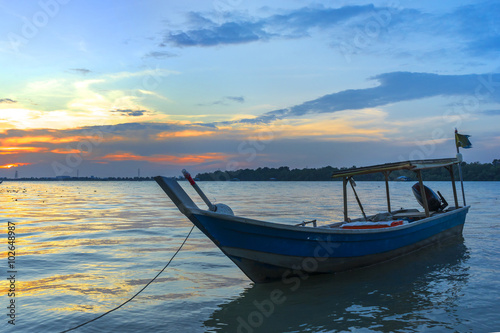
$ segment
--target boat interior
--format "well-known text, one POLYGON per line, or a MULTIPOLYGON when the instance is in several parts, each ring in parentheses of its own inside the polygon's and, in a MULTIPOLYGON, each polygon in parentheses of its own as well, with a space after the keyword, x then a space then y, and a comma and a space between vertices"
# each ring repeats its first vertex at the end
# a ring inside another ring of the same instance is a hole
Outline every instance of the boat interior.
MULTIPOLYGON (((317 225, 317 220, 303 222, 296 225, 305 226, 310 224, 314 227, 327 228, 341 228, 344 226, 354 223, 361 225, 359 222, 373 225, 378 225, 387 227, 391 227, 390 222, 399 221, 403 221, 404 224, 415 222, 427 218, 425 212, 414 209, 402 209, 404 208, 390 212, 383 212, 367 216, 366 219, 362 217, 351 219, 347 221, 340 222, 324 225, 317 225), (390 224, 378 223, 378 222, 385 222, 390 224)), ((450 207, 446 209, 430 212, 430 217, 441 214, 457 209, 454 207, 450 207)))

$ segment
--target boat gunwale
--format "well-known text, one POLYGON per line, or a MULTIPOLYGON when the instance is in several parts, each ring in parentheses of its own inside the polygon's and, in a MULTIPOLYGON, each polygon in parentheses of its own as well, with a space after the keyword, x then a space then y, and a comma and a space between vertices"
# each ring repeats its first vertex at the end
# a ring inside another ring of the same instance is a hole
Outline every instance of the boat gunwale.
POLYGON ((293 225, 290 225, 278 222, 271 222, 254 219, 240 216, 223 214, 206 210, 193 208, 189 208, 189 213, 185 216, 194 215, 202 215, 214 218, 247 224, 274 229, 279 229, 300 232, 305 232, 327 234, 357 234, 387 233, 412 228, 424 224, 443 217, 455 214, 461 211, 470 209, 470 205, 462 207, 428 217, 426 217, 420 220, 397 226, 384 228, 368 229, 348 229, 321 227, 309 227, 293 225))

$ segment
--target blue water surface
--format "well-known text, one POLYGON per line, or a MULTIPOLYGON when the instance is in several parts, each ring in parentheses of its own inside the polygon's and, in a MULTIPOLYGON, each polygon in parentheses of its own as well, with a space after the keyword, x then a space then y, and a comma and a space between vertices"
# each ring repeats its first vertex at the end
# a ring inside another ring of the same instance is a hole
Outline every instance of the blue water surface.
MULTIPOLYGON (((307 277, 295 282, 255 285, 196 228, 181 251, 166 270, 145 291, 121 308, 73 332, 416 332, 500 332, 500 229, 500 182, 466 182, 467 204, 471 205, 463 236, 380 265, 341 274, 307 277)), ((0 222, 4 231, 0 265, 4 275, 8 277, 8 222, 15 223, 16 240, 15 275, 15 326, 8 323, 10 281, 2 278, 0 305, 4 312, 0 326, 4 332, 58 332, 69 329, 96 317, 128 300, 162 269, 183 241, 192 225, 173 205, 155 182, 6 182, 0 185, 0 222)), ((322 224, 342 220, 341 182, 200 182, 201 186, 212 201, 229 205, 237 215, 289 224, 316 219, 322 224)), ((356 189, 368 213, 383 211, 386 206, 384 182, 358 182, 356 189)), ((419 208, 411 192, 411 182, 391 182, 392 207, 419 208)), ((427 186, 440 191, 452 204, 453 198, 450 182, 427 182, 427 186)), ((356 201, 351 199, 349 210, 352 217, 361 216, 356 201)), ((202 208, 203 204, 184 181, 183 185, 202 208)))

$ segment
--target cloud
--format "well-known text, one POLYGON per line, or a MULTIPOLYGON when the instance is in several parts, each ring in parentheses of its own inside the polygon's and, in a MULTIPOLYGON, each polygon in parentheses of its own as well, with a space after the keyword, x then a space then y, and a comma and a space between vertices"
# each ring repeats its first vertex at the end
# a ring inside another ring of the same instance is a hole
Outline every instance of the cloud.
POLYGON ((162 59, 164 59, 174 57, 178 56, 177 55, 173 53, 161 51, 152 51, 148 53, 143 57, 149 58, 162 59))
POLYGON ((469 42, 466 50, 472 54, 479 56, 484 55, 490 53, 500 53, 500 35, 495 36, 486 36, 482 38, 469 42))
POLYGON ((482 114, 490 116, 500 116, 500 110, 496 109, 498 110, 486 110, 479 112, 482 114))
POLYGON ((185 165, 189 165, 198 164, 217 161, 225 161, 231 156, 223 153, 208 153, 201 155, 183 154, 179 155, 155 154, 148 156, 141 155, 127 152, 116 152, 100 157, 99 160, 116 161, 145 161, 153 163, 168 164, 185 165))
POLYGON ((17 101, 7 98, 3 99, 0 99, 0 103, 17 103, 17 101))
POLYGON ((119 113, 124 116, 131 116, 135 117, 138 116, 142 116, 149 112, 146 110, 140 110, 122 109, 116 109, 118 110, 113 110, 110 112, 114 112, 119 113))
POLYGON ((325 95, 316 99, 284 109, 271 111, 255 118, 238 120, 235 122, 246 123, 268 123, 280 119, 298 117, 313 113, 329 113, 348 110, 356 110, 376 107, 399 102, 439 96, 477 96, 494 100, 500 100, 500 73, 480 75, 476 74, 462 75, 443 75, 428 73, 398 72, 391 72, 378 75, 370 78, 379 82, 378 86, 372 88, 358 89, 351 89, 325 95))
MULTIPOLYGON (((186 155, 188 151, 194 154, 207 156, 212 152, 209 147, 202 147, 199 141, 221 132, 215 126, 202 124, 158 123, 125 123, 111 126, 90 126, 79 128, 57 130, 53 129, 26 129, 6 130, 0 133, 0 164, 9 164, 15 159, 20 162, 19 158, 23 156, 29 162, 57 160, 61 159, 61 154, 84 154, 86 159, 102 160, 103 156, 116 154, 122 152, 139 156, 163 155, 167 153, 172 156, 186 155)), ((229 141, 222 144, 217 144, 217 148, 229 145, 229 141)))
POLYGON ((337 48, 346 56, 360 53, 385 54, 391 53, 397 57, 412 57, 432 59, 454 56, 467 56, 486 57, 500 53, 500 22, 497 18, 500 11, 500 3, 496 1, 486 1, 454 7, 450 6, 448 12, 442 13, 425 12, 418 9, 404 8, 396 3, 388 6, 362 5, 355 5, 333 8, 320 5, 288 10, 276 10, 274 14, 258 17, 235 11, 225 11, 222 16, 220 12, 211 14, 188 13, 188 28, 166 32, 160 46, 168 44, 179 47, 231 45, 278 39, 307 38, 319 33, 327 33, 322 38, 328 38, 332 47, 337 48), (406 52, 398 52, 404 44, 406 52))
POLYGON ((245 100, 243 96, 226 96, 225 98, 229 100, 234 101, 240 103, 244 103, 245 100))
MULTIPOLYGON (((55 172, 52 167, 54 162, 66 165, 69 158, 82 158, 82 166, 70 167, 74 176, 77 168, 87 175, 122 176, 139 167, 148 175, 169 173, 175 176, 184 165, 190 165, 193 172, 228 168, 229 164, 236 168, 288 165, 293 167, 322 166, 335 162, 339 166, 370 160, 377 162, 393 158, 399 154, 405 154, 414 142, 407 143, 393 138, 403 135, 406 139, 407 133, 401 134, 401 126, 390 122, 387 112, 366 108, 362 110, 344 113, 338 117, 331 117, 327 112, 313 117, 263 124, 252 124, 252 118, 242 122, 234 121, 229 126, 219 123, 183 123, 179 122, 159 123, 127 123, 108 126, 90 126, 68 129, 22 129, 0 131, 0 147, 6 148, 0 151, 0 165, 12 165, 16 163, 31 163, 23 173, 38 176, 53 176, 55 172), (332 144, 331 140, 337 140, 343 144, 332 144), (332 162, 331 155, 339 157, 332 162), (358 151, 364 151, 361 159, 358 151)), ((271 119, 293 117, 292 107, 273 111, 262 116, 271 119)), ((385 78, 384 89, 389 90, 389 79, 385 78)), ((376 87, 351 91, 359 93, 376 87)), ((398 99, 397 94, 389 101, 398 99)), ((4 173, 9 169, 2 169, 0 173, 4 173)))
POLYGON ((356 6, 346 6, 338 8, 327 8, 323 7, 313 8, 303 8, 289 12, 290 13, 279 15, 274 15, 264 20, 269 26, 278 27, 284 31, 291 30, 297 35, 302 35, 304 30, 306 30, 313 28, 323 28, 323 29, 337 26, 341 22, 362 15, 373 13, 376 8, 373 4, 368 5, 356 6))
POLYGON ((294 38, 307 36, 310 29, 317 28, 323 29, 333 27, 341 22, 357 16, 372 13, 375 8, 372 4, 362 6, 346 6, 339 8, 327 8, 323 7, 311 8, 306 7, 290 11, 284 14, 276 14, 261 19, 241 18, 237 15, 230 16, 226 22, 218 24, 198 13, 189 13, 190 23, 196 27, 187 31, 168 32, 163 41, 162 45, 169 43, 179 46, 213 46, 225 44, 235 44, 246 43, 277 38, 294 38))
POLYGON ((72 68, 74 69, 70 69, 70 71, 80 74, 86 75, 87 74, 91 73, 92 71, 88 69, 82 68, 72 68))
POLYGON ((500 23, 498 19, 498 14, 500 11, 500 3, 497 1, 486 1, 462 6, 458 8, 451 14, 443 17, 456 27, 457 32, 464 37, 465 51, 472 55, 480 56, 487 54, 500 52, 500 23))
POLYGON ((9 169, 14 167, 15 168, 20 166, 24 166, 32 164, 30 163, 12 163, 10 164, 0 165, 0 168, 5 169, 9 169))
POLYGON ((172 166, 178 173, 180 165, 202 165, 222 168, 228 159, 235 155, 234 141, 230 140, 212 124, 187 124, 171 122, 172 123, 127 123, 110 126, 91 126, 68 129, 25 129, 7 130, 0 132, 0 165, 16 167, 20 163, 30 163, 30 175, 43 176, 54 176, 53 163, 71 167, 60 169, 56 172, 76 171, 76 166, 67 164, 70 157, 81 161, 81 169, 91 170, 107 164, 107 171, 102 171, 104 175, 118 175, 127 166, 150 168, 157 174, 172 166))
POLYGON ((227 105, 229 101, 230 102, 244 103, 245 102, 245 98, 242 96, 226 96, 221 99, 207 104, 202 104, 204 103, 197 104, 198 106, 202 106, 221 105, 227 105))
POLYGON ((171 33, 165 38, 165 42, 171 42, 178 46, 213 46, 221 44, 231 44, 246 43, 266 39, 270 37, 262 28, 260 24, 248 22, 229 22, 207 29, 200 29, 177 33, 171 33))

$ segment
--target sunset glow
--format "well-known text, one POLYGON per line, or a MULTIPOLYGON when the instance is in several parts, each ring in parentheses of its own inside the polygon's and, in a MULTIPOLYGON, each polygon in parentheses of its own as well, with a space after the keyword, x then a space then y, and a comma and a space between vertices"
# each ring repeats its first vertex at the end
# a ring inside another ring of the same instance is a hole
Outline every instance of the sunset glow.
POLYGON ((44 147, 0 147, 0 154, 9 154, 21 152, 26 153, 31 153, 47 151, 48 149, 44 147))
POLYGON ((226 160, 229 156, 225 154, 217 153, 209 153, 202 155, 192 156, 194 155, 183 155, 179 156, 165 155, 160 155, 144 156, 136 155, 129 153, 118 153, 116 154, 111 154, 104 156, 100 159, 104 160, 117 161, 145 161, 155 163, 165 164, 188 165, 198 164, 203 163, 217 161, 222 161, 226 160))
POLYGON ((9 169, 15 167, 30 165, 32 163, 13 163, 15 164, 0 165, 0 168, 5 169, 9 169))
POLYGON ((203 131, 183 130, 185 131, 173 132, 163 132, 158 134, 157 137, 159 139, 169 138, 178 137, 195 137, 212 135, 213 134, 217 132, 211 131, 203 131))
POLYGON ((3 147, 3 145, 22 145, 36 143, 60 143, 77 142, 86 138, 83 136, 62 137, 50 136, 46 136, 31 136, 15 137, 11 137, 0 139, 0 143, 3 147))
POLYGON ((474 146, 464 157, 468 161, 490 162, 499 158, 498 121, 500 114, 500 75, 496 61, 500 47, 498 13, 500 6, 494 2, 374 3, 367 0, 350 4, 327 2, 254 1, 250 2, 232 1, 198 2, 104 3, 91 0, 62 5, 30 39, 22 35, 26 21, 45 11, 44 1, 24 5, 16 1, 4 3, 0 43, 0 58, 4 80, 0 83, 0 165, 0 178, 12 178, 16 171, 27 177, 53 177, 59 175, 131 176, 140 168, 143 175, 177 175, 182 165, 190 165, 193 173, 235 167, 254 168, 288 166, 294 168, 375 164, 418 156, 437 158, 455 155, 454 130, 471 135, 474 146), (122 27, 89 13, 97 11, 120 13, 122 27), (13 34, 22 37, 19 43, 10 43, 13 34), (128 23, 140 19, 141 24, 128 23))

